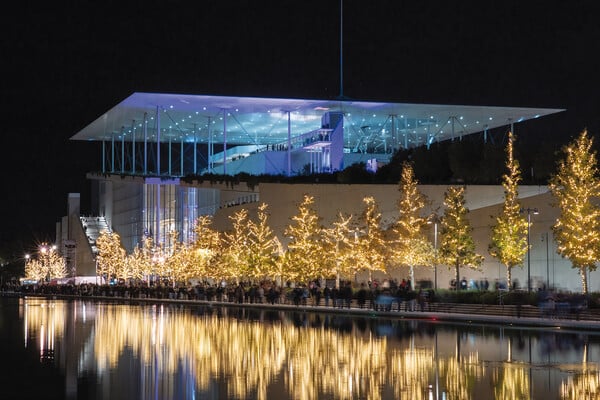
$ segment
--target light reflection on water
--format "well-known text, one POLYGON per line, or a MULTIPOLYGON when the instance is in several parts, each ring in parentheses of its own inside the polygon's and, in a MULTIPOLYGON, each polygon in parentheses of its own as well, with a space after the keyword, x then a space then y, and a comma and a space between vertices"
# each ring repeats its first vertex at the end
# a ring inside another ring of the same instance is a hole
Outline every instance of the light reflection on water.
MULTIPOLYGON (((35 348, 41 363, 59 368, 65 378, 65 398, 78 398, 84 393, 93 398, 184 399, 199 398, 248 399, 287 398, 304 400, 330 398, 391 399, 511 399, 522 398, 567 399, 600 398, 598 362, 600 358, 600 337, 593 334, 505 328, 494 326, 457 325, 341 315, 234 308, 222 308, 174 304, 134 305, 28 298, 18 300, 19 315, 23 336, 18 340, 27 349, 35 348)), ((7 309, 7 299, 2 299, 2 308, 7 309)))

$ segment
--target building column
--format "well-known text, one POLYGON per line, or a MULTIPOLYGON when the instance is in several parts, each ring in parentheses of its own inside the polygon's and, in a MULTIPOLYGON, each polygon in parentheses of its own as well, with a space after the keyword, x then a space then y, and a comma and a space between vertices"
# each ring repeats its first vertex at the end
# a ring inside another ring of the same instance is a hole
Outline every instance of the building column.
POLYGON ((158 105, 156 108, 156 145, 157 149, 156 162, 156 167, 157 175, 160 176, 161 174, 161 165, 160 160, 161 156, 160 151, 160 118, 160 110, 158 105))
POLYGON ((391 135, 393 146, 396 147, 398 146, 398 139, 396 135, 395 128, 395 115, 391 114, 393 115, 390 115, 391 119, 391 135))
POLYGON ((483 136, 484 134, 484 144, 488 143, 487 142, 488 125, 486 124, 484 127, 483 136))
POLYGON ((125 129, 126 128, 122 127, 121 134, 121 174, 124 174, 125 170, 125 129))
POLYGON ((180 176, 184 176, 184 137, 183 133, 181 137, 180 150, 180 176))
POLYGON ((106 144, 104 138, 102 141, 102 167, 101 171, 103 174, 106 173, 106 150, 105 148, 106 144))
POLYGON ((169 128, 168 150, 168 175, 171 176, 172 176, 172 139, 171 128, 169 128))
POLYGON ((214 160, 213 159, 214 154, 213 141, 211 127, 211 118, 209 115, 208 120, 208 125, 207 123, 208 131, 208 172, 212 173, 213 171, 214 160))
POLYGON ((194 124, 194 133, 193 152, 193 173, 194 175, 197 174, 197 126, 198 125, 194 124))
POLYGON ((113 131, 111 141, 111 173, 114 173, 115 171, 115 134, 113 131))
POLYGON ((404 149, 408 149, 408 130, 407 119, 405 116, 404 121, 404 149))
POLYGON ((287 111, 288 117, 288 122, 287 143, 287 177, 291 176, 291 118, 290 111, 287 111))
POLYGON ((143 166, 143 174, 147 176, 147 127, 148 123, 147 118, 147 113, 144 113, 143 134, 144 145, 143 166))
POLYGON ((135 124, 135 120, 132 120, 132 169, 132 174, 136 175, 135 174, 136 168, 136 151, 135 124))
POLYGON ((224 108, 223 111, 223 174, 226 175, 227 173, 226 167, 226 163, 227 155, 226 156, 227 148, 227 112, 224 108))
MULTIPOLYGON (((451 125, 452 141, 454 140, 455 136, 455 117, 452 116, 451 119, 451 125)), ((460 139, 462 140, 462 135, 460 139)))

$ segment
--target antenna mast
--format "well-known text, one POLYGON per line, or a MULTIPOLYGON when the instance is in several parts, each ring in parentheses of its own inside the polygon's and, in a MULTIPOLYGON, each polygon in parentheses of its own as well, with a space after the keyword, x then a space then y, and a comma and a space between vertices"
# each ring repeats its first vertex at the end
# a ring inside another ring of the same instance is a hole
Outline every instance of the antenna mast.
POLYGON ((343 91, 343 0, 340 0, 340 90, 339 99, 343 99, 344 96, 343 91))

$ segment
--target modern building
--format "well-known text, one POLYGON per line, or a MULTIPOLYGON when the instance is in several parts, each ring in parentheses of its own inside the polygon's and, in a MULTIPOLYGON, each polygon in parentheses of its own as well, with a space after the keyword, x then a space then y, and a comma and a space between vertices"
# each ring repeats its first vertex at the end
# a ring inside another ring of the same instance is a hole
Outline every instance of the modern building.
MULTIPOLYGON (((74 135, 71 139, 97 142, 100 149, 101 171, 88 173, 92 186, 94 216, 80 217, 82 236, 64 228, 64 219, 59 230, 62 247, 75 245, 72 253, 87 252, 93 255, 95 238, 103 228, 118 231, 128 252, 138 246, 145 235, 151 235, 158 244, 170 247, 168 231, 178 230, 180 240, 193 240, 193 224, 199 215, 215 215, 215 226, 227 229, 228 214, 242 206, 252 211, 260 201, 269 204, 276 232, 281 235, 285 220, 291 217, 304 192, 315 195, 324 220, 333 219, 338 211, 357 213, 363 196, 368 193, 384 204, 395 204, 396 187, 387 185, 328 185, 248 184, 222 178, 241 174, 294 176, 302 174, 334 172, 361 161, 373 169, 387 162, 395 150, 433 144, 437 141, 458 140, 467 135, 480 134, 485 142, 489 130, 502 127, 513 130, 515 124, 562 111, 558 109, 546 109, 410 104, 338 100, 286 99, 145 93, 134 93, 74 135)), ((488 211, 502 202, 502 187, 473 188, 469 202, 470 208, 488 211)), ((522 188, 522 197, 541 209, 548 202, 546 188, 522 188)), ((445 187, 427 187, 434 206, 440 207, 445 187)), ((89 264, 91 257, 84 259, 73 257, 79 263, 89 264)), ((91 268, 78 264, 71 268, 77 271, 91 268)))

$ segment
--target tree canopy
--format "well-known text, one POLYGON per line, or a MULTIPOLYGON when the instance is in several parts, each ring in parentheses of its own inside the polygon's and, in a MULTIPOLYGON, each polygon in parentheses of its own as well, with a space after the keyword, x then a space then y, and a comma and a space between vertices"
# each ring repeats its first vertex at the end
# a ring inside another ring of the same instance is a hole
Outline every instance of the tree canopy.
POLYGON ((502 184, 504 188, 504 202, 500 214, 495 217, 495 223, 492 229, 492 233, 491 242, 489 246, 489 251, 492 256, 496 258, 506 267, 507 275, 507 285, 509 289, 512 287, 512 268, 518 265, 522 265, 525 255, 528 250, 527 234, 528 230, 528 223, 521 211, 521 207, 518 197, 518 186, 521 179, 521 175, 518 161, 513 157, 513 147, 514 137, 510 131, 506 151, 506 167, 507 171, 503 176, 502 184))
POLYGON ((596 264, 600 259, 600 209, 597 204, 600 199, 600 182, 596 154, 592 149, 593 141, 588 135, 587 131, 583 131, 575 140, 563 148, 564 158, 559 161, 557 171, 550 181, 550 189, 561 213, 553 227, 554 236, 558 245, 557 252, 571 261, 573 268, 579 269, 582 283, 582 291, 587 294, 587 270, 596 270, 596 264))
POLYGON ((460 281, 460 267, 466 267, 477 269, 482 263, 484 258, 475 252, 475 244, 472 235, 472 228, 467 217, 469 210, 466 208, 464 196, 465 188, 452 186, 446 191, 444 203, 446 207, 441 222, 441 244, 439 253, 441 261, 450 267, 455 269, 455 277, 457 286, 460 281))

